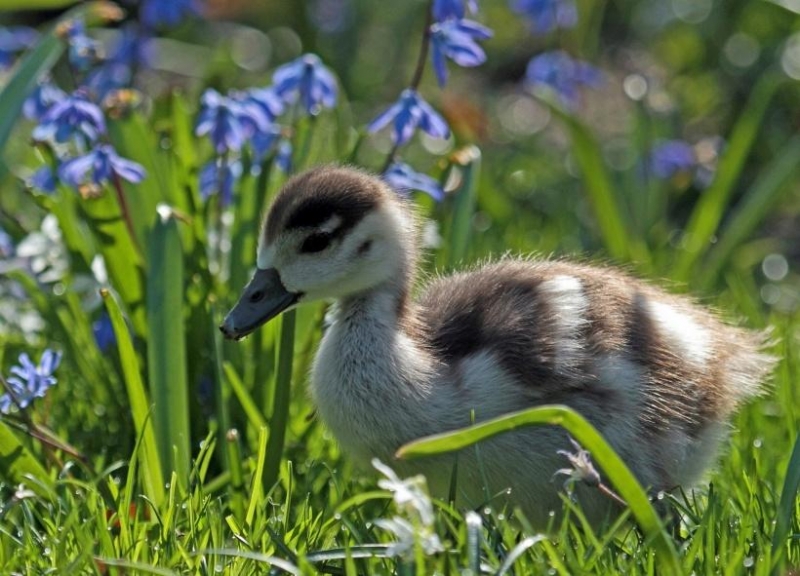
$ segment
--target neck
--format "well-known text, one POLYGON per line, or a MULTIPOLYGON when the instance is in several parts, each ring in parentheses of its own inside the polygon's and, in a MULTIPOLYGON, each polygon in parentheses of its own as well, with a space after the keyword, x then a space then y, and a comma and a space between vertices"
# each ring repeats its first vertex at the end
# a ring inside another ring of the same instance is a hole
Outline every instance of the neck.
POLYGON ((312 393, 321 416, 338 438, 352 450, 364 456, 377 455, 376 451, 397 446, 419 435, 421 429, 426 427, 420 418, 424 411, 418 409, 420 403, 431 394, 435 371, 435 363, 407 327, 413 314, 407 296, 407 289, 403 284, 388 283, 340 300, 333 311, 333 322, 326 332, 316 358, 312 378, 312 393), (400 417, 387 420, 387 406, 400 417))

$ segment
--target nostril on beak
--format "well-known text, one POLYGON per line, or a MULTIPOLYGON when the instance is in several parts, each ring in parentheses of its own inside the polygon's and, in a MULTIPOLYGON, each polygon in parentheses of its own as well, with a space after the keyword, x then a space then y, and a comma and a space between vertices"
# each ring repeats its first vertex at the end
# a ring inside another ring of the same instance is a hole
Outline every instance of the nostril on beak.
POLYGON ((254 303, 259 301, 263 299, 266 293, 262 290, 257 290, 251 294, 249 299, 251 303, 254 303))

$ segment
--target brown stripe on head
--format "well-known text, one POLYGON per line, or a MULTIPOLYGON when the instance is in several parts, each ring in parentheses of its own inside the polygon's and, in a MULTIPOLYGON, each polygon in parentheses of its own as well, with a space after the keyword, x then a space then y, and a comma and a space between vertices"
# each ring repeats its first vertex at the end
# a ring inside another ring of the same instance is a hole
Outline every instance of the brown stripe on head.
POLYGON ((310 170, 292 178, 285 184, 273 203, 267 216, 263 233, 267 244, 271 244, 283 232, 299 228, 314 228, 333 219, 336 223, 335 228, 326 232, 337 236, 345 233, 357 224, 363 217, 377 206, 387 195, 384 185, 376 178, 366 173, 350 168, 323 166, 310 170))

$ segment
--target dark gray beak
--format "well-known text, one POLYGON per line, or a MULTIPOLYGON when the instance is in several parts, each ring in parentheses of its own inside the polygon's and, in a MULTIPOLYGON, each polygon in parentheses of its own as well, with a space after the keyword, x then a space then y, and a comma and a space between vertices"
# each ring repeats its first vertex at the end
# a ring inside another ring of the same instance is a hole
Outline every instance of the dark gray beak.
POLYGON ((302 295, 298 293, 292 293, 286 290, 276 269, 272 268, 263 270, 259 268, 245 288, 239 300, 225 318, 220 328, 226 338, 238 340, 244 337, 297 302, 302 295))

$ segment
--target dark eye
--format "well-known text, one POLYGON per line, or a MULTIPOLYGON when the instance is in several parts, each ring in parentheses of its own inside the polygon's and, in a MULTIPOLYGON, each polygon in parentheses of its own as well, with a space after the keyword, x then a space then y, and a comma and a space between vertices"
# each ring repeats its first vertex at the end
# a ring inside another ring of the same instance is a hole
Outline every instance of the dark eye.
POLYGON ((300 248, 300 252, 305 253, 314 253, 322 251, 329 246, 332 238, 330 234, 326 233, 314 233, 306 238, 300 248))

